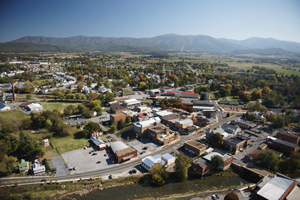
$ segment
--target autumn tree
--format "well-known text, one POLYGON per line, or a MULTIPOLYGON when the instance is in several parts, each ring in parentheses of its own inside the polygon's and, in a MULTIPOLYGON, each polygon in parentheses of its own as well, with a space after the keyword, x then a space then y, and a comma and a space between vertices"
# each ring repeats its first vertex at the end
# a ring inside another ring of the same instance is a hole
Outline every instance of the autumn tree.
POLYGON ((83 85, 78 85, 77 88, 77 92, 80 93, 83 88, 83 85))
POLYGON ((253 100, 256 100, 261 98, 262 97, 262 93, 257 91, 253 92, 251 95, 253 100))
POLYGON ((242 86, 243 91, 247 91, 247 87, 244 83, 242 86))
POLYGON ((154 165, 150 171, 151 177, 151 182, 154 184, 159 186, 164 184, 166 179, 167 179, 169 175, 167 171, 166 170, 165 166, 159 163, 158 163, 154 165))
POLYGON ((81 74, 80 73, 77 77, 77 80, 80 82, 84 81, 84 76, 81 74))
POLYGON ((224 198, 224 200, 239 200, 239 198, 235 193, 231 192, 232 193, 228 193, 224 198))
POLYGON ((270 88, 267 86, 265 86, 262 90, 262 94, 265 95, 269 94, 270 92, 270 88))

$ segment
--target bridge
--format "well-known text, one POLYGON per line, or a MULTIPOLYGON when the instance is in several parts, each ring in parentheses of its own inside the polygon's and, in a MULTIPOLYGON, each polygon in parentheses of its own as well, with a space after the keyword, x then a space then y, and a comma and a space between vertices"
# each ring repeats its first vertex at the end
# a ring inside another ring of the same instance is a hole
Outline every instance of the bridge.
POLYGON ((274 176, 274 174, 270 172, 253 165, 254 164, 245 163, 239 160, 234 160, 232 164, 232 165, 244 170, 246 170, 252 172, 261 176, 264 177, 268 175, 270 175, 274 176))

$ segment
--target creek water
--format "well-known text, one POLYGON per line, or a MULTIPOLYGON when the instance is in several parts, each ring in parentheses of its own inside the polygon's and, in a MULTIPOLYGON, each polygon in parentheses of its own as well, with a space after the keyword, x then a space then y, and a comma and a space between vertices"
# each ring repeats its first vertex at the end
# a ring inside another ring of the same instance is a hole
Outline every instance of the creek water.
POLYGON ((209 176, 202 179, 198 179, 188 180, 181 182, 176 182, 172 180, 168 180, 166 184, 158 187, 152 186, 148 184, 136 184, 122 187, 118 187, 110 188, 103 190, 95 190, 89 193, 82 196, 78 195, 72 195, 67 198, 75 198, 76 200, 99 199, 119 200, 134 199, 139 199, 147 197, 160 197, 166 195, 176 194, 179 193, 196 192, 211 189, 215 187, 219 189, 237 185, 250 183, 246 180, 238 176, 233 174, 223 176, 209 176))

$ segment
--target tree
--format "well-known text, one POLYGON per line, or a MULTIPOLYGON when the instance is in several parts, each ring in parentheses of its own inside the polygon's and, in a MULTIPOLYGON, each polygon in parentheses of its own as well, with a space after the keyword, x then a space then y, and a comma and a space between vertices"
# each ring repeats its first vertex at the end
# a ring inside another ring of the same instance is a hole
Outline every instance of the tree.
POLYGON ((261 93, 257 91, 253 92, 251 95, 253 100, 256 100, 261 98, 262 97, 262 93, 261 93))
POLYGON ((244 83, 242 86, 243 91, 247 91, 247 87, 244 83))
POLYGON ((226 116, 226 117, 230 117, 230 113, 228 112, 226 116))
POLYGON ((64 98, 64 94, 61 92, 59 92, 58 95, 57 95, 59 99, 63 100, 64 98))
POLYGON ((31 94, 27 94, 26 97, 27 100, 31 100, 32 96, 31 94))
POLYGON ((82 111, 82 115, 86 118, 90 118, 92 116, 89 108, 85 107, 84 107, 82 111))
POLYGON ((98 123, 94 122, 90 122, 83 128, 83 132, 82 130, 84 136, 87 137, 88 137, 91 131, 96 131, 100 130, 101 131, 100 125, 98 123))
POLYGON ((77 88, 77 92, 80 93, 83 88, 83 85, 78 85, 77 88))
POLYGON ((176 155, 175 166, 175 174, 179 181, 183 181, 187 179, 188 177, 188 168, 191 166, 192 160, 191 158, 187 156, 182 152, 180 152, 180 153, 176 155))
POLYGON ((224 198, 224 200, 239 200, 239 198, 235 193, 231 192, 232 193, 228 193, 224 198))
POLYGON ((265 95, 269 94, 270 92, 270 88, 267 86, 265 86, 262 90, 262 94, 265 95))
POLYGON ((277 171, 279 162, 280 162, 280 157, 275 154, 271 151, 267 150, 268 151, 263 152, 258 155, 259 163, 260 166, 265 168, 269 170, 276 171, 277 171))
POLYGON ((134 114, 132 121, 133 122, 137 122, 138 120, 137 116, 135 115, 134 114))
POLYGON ((84 76, 80 74, 77 76, 77 80, 80 82, 84 80, 84 76))
POLYGON ((43 163, 45 166, 47 172, 50 172, 51 169, 49 164, 46 158, 44 158, 43 163))
POLYGON ((126 118, 126 123, 130 123, 131 122, 131 118, 132 117, 128 116, 126 118))
POLYGON ((213 156, 211 160, 212 164, 212 169, 216 171, 218 171, 220 167, 224 162, 222 157, 218 155, 214 155, 216 156, 213 156))
POLYGON ((125 126, 126 125, 124 120, 122 119, 118 121, 118 127, 117 125, 118 129, 119 130, 120 130, 124 128, 125 126))
POLYGON ((159 186, 164 184, 166 179, 167 179, 169 175, 167 171, 166 170, 165 166, 159 163, 158 163, 154 165, 150 171, 151 177, 151 182, 154 184, 159 186))
POLYGON ((223 143, 223 138, 221 134, 217 132, 218 133, 215 133, 212 137, 212 145, 216 147, 220 147, 223 143))
POLYGON ((110 127, 110 131, 111 133, 115 133, 117 129, 116 125, 114 124, 113 123, 110 127))
POLYGON ((4 160, 3 158, 5 165, 6 169, 8 174, 10 174, 17 169, 17 164, 16 166, 17 159, 16 157, 4 155, 4 160))

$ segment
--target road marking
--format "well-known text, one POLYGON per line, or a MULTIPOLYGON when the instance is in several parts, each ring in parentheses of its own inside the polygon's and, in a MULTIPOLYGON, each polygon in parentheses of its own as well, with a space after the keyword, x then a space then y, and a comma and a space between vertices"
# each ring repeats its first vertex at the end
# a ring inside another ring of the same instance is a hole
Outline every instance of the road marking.
POLYGON ((24 181, 27 182, 27 180, 24 181))
POLYGON ((6 181, 5 183, 7 183, 6 181))
POLYGON ((20 180, 17 181, 20 182, 20 180))
POLYGON ((10 182, 15 183, 13 181, 10 182))

